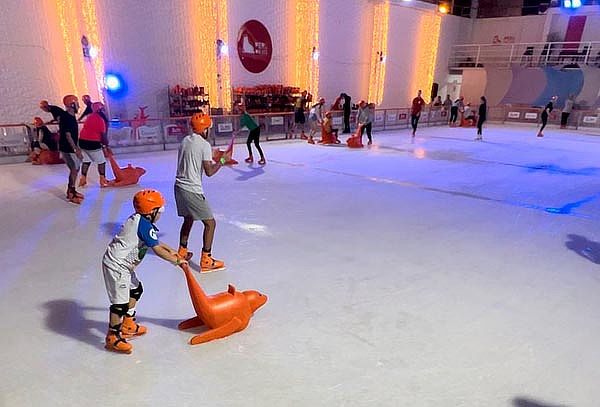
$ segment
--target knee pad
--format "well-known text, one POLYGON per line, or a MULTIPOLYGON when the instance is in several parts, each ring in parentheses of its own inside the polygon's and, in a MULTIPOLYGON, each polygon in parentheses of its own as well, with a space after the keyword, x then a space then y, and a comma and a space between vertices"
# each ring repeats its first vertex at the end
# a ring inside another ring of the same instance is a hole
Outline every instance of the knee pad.
POLYGON ((141 282, 139 282, 139 284, 137 288, 133 289, 130 290, 130 298, 132 298, 136 300, 137 301, 139 300, 143 292, 143 287, 141 282))
POLYGON ((112 304, 110 307, 110 312, 117 315, 121 317, 125 316, 129 308, 128 302, 124 304, 112 304))

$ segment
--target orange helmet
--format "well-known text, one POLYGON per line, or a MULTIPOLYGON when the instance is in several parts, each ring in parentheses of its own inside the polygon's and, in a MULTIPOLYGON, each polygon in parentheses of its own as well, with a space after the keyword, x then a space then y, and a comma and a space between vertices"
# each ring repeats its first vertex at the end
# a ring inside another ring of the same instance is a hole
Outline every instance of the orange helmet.
POLYGON ((165 200, 160 192, 152 189, 145 189, 137 192, 134 196, 133 201, 133 205, 136 212, 143 215, 151 214, 153 210, 163 207, 165 204, 165 200))
POLYGON ((210 116, 202 113, 195 113, 191 118, 191 126, 193 131, 198 134, 203 132, 207 129, 211 127, 212 121, 210 116))
POLYGON ((47 108, 49 105, 48 101, 46 100, 42 100, 39 105, 41 109, 47 108))
POLYGON ((40 117, 34 117, 33 122, 35 127, 39 127, 43 126, 44 122, 43 121, 40 117))
POLYGON ((70 107, 73 103, 78 102, 78 98, 74 95, 66 95, 63 99, 63 103, 65 106, 66 107, 70 107))
POLYGON ((87 104, 91 102, 91 98, 90 95, 86 95, 88 94, 82 96, 82 102, 85 104, 87 104))
POLYGON ((92 105, 92 111, 96 113, 105 108, 104 104, 102 102, 94 102, 92 105))

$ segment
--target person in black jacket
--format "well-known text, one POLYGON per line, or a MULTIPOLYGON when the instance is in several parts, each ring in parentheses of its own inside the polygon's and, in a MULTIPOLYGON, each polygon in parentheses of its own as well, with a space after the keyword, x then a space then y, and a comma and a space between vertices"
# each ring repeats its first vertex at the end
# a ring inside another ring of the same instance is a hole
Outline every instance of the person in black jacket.
POLYGON ((547 124, 548 118, 549 118, 549 114, 553 111, 554 105, 557 101, 558 100, 558 96, 553 96, 546 106, 545 107, 541 114, 542 125, 537 135, 537 137, 543 137, 543 131, 547 124))
POLYGON ((351 133, 350 126, 351 103, 351 97, 345 93, 341 93, 339 98, 343 99, 344 104, 343 105, 343 114, 344 126, 343 133, 351 133))
POLYGON ((482 127, 487 118, 487 101, 484 95, 481 98, 480 105, 478 110, 477 133, 477 137, 474 139, 477 141, 481 141, 482 139, 482 127))

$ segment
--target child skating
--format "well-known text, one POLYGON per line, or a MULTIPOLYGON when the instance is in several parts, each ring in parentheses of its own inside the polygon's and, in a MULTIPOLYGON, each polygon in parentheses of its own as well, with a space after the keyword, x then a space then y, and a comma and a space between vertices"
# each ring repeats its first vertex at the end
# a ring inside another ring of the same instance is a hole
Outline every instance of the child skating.
POLYGON ((126 220, 119 232, 110 243, 103 257, 102 266, 105 284, 110 302, 109 327, 105 342, 105 348, 111 351, 128 354, 132 352, 132 345, 125 339, 143 335, 148 331, 145 327, 136 323, 136 305, 143 292, 142 284, 138 279, 135 272, 136 267, 140 264, 149 248, 159 257, 176 265, 188 263, 179 257, 176 251, 164 243, 160 243, 157 237, 157 229, 155 225, 164 211, 165 200, 161 193, 155 190, 145 189, 136 193, 133 199, 135 213, 126 220))
POLYGON ((253 163, 253 155, 251 145, 253 142, 258 151, 261 158, 258 162, 259 165, 265 165, 266 163, 265 157, 260 145, 260 127, 254 120, 246 111, 245 105, 241 104, 240 103, 239 108, 241 113, 240 124, 240 128, 246 127, 250 132, 246 143, 249 153, 249 157, 244 161, 247 163, 253 163))

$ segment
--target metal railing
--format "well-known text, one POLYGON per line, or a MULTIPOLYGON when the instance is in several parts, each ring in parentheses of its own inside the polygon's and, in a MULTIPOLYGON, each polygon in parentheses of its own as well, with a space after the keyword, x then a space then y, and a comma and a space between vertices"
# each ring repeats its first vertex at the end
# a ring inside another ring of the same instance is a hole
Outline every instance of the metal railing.
MULTIPOLYGON (((167 119, 147 119, 143 123, 137 120, 111 121, 108 133, 109 143, 115 152, 126 151, 140 151, 176 149, 183 138, 190 133, 189 118, 171 118, 167 119)), ((0 157, 27 156, 30 150, 30 144, 33 139, 33 124, 0 124, 0 157)), ((541 108, 521 106, 498 106, 488 108, 488 121, 504 123, 525 123, 534 124, 540 121, 541 108)), ((293 113, 253 114, 261 128, 261 139, 265 141, 289 139, 288 131, 293 123, 293 113)), ((209 140, 215 146, 222 146, 228 144, 234 131, 239 132, 235 142, 245 142, 248 131, 242 131, 239 126, 240 121, 237 115, 212 116, 213 122, 209 140)), ((376 109, 373 122, 373 131, 397 130, 410 128, 410 108, 393 108, 391 109, 376 109)), ((569 117, 567 126, 572 129, 600 131, 600 110, 574 110, 569 117)), ((449 112, 438 107, 428 107, 423 110, 419 126, 442 126, 448 124, 449 112)), ((343 128, 343 112, 333 111, 333 125, 338 128, 343 128)), ((555 109, 549 117, 549 124, 560 125, 561 110, 555 109)), ((351 130, 356 131, 356 111, 352 111, 350 118, 351 130)), ((49 125, 50 131, 57 131, 57 125, 49 125)), ((472 106, 473 111, 477 112, 477 106, 472 106)), ((308 133, 308 122, 304 129, 308 133)), ((300 134, 297 130, 296 137, 300 134)))
POLYGON ((539 42, 541 43, 486 44, 454 45, 448 62, 450 69, 461 69, 489 67, 504 67, 508 68, 516 64, 526 67, 555 66, 561 66, 565 68, 578 68, 584 65, 600 67, 600 42, 539 42))
MULTIPOLYGON (((538 107, 514 106, 499 106, 488 108, 488 121, 504 123, 521 123, 536 124, 541 122, 541 115, 542 109, 538 107)), ((590 130, 595 132, 600 131, 600 110, 573 110, 568 118, 567 125, 567 129, 582 130, 590 130)), ((561 109, 554 109, 550 114, 548 120, 548 124, 553 125, 560 125, 562 113, 561 109)))
MULTIPOLYGON (((139 151, 176 149, 183 138, 192 131, 189 125, 189 116, 165 119, 125 120, 111 120, 108 132, 108 141, 114 151, 139 151)), ((33 139, 33 124, 0 125, 0 156, 19 156, 29 154, 30 143, 33 139)), ((269 113, 252 115, 261 127, 261 141, 282 140, 289 138, 289 130, 293 124, 294 117, 293 113, 269 113)), ((245 142, 248 132, 240 129, 240 115, 216 115, 212 117, 213 125, 210 131, 210 142, 215 146, 225 145, 230 142, 233 132, 238 132, 234 142, 245 142)), ((395 108, 393 109, 376 109, 372 126, 374 131, 409 128, 410 122, 410 108, 395 108)), ((422 113, 420 126, 432 126, 443 125, 447 123, 448 112, 437 108, 427 108, 422 113)), ((343 128, 343 111, 332 111, 334 127, 343 128)), ((356 131, 356 111, 352 111, 350 117, 351 131, 356 131)), ((58 132, 57 125, 47 125, 52 132, 58 132)), ((305 126, 305 133, 309 132, 308 120, 305 126)), ((301 130, 297 129, 294 136, 298 137, 301 130)), ((320 132, 316 137, 320 139, 320 132)))

